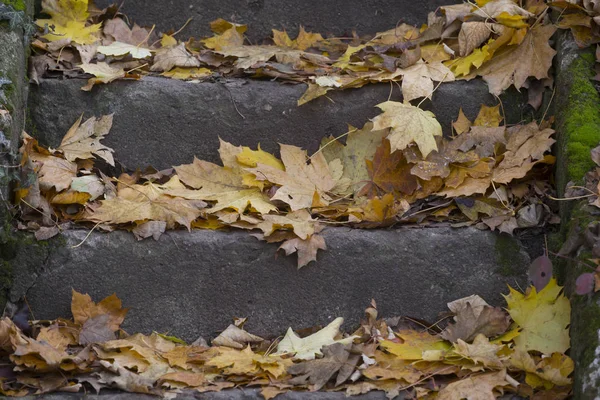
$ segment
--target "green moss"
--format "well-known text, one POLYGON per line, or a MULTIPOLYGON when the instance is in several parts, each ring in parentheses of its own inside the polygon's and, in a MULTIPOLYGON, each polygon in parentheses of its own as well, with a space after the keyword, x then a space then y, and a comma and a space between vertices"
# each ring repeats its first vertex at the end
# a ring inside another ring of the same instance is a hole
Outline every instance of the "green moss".
POLYGON ((3 3, 7 5, 12 6, 15 10, 20 11, 27 11, 27 2, 24 0, 2 0, 3 3))
POLYGON ((559 166, 566 169, 566 180, 581 181, 586 173, 595 165, 590 156, 590 150, 600 144, 600 96, 591 79, 594 75, 594 68, 595 58, 590 52, 581 54, 572 63, 565 73, 570 85, 567 102, 561 107, 563 122, 560 132, 559 144, 564 154, 564 160, 559 166))
POLYGON ((517 266, 522 265, 522 260, 519 259, 521 252, 521 248, 518 242, 511 236, 504 234, 497 235, 495 246, 495 257, 498 265, 497 272, 504 276, 514 276, 521 273, 517 266))

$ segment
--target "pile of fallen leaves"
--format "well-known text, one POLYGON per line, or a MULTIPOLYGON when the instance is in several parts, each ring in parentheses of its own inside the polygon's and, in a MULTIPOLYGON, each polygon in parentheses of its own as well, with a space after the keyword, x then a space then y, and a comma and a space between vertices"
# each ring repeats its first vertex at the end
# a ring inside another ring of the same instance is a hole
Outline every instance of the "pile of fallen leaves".
POLYGON ((434 90, 434 83, 481 77, 488 83, 490 92, 496 95, 513 85, 516 89, 529 88, 530 103, 536 108, 540 106, 543 88, 553 85, 548 75, 555 53, 548 41, 557 28, 549 18, 551 7, 559 9, 563 18, 562 27, 577 30, 576 22, 591 26, 591 19, 572 17, 585 12, 572 1, 547 2, 542 0, 484 0, 440 7, 441 15, 430 13, 427 24, 419 27, 402 24, 390 30, 365 38, 354 35, 353 39, 328 38, 302 29, 294 40, 284 31, 273 30, 273 38, 266 45, 248 45, 244 35, 247 27, 220 19, 210 23, 214 36, 201 39, 177 40, 174 32, 158 34, 152 29, 129 24, 115 5, 101 11, 87 0, 42 0, 42 11, 50 17, 35 21, 41 29, 33 43, 34 55, 30 62, 30 77, 35 83, 48 76, 89 77, 89 82, 81 89, 90 91, 94 84, 158 74, 171 78, 197 81, 211 78, 244 76, 308 83, 308 89, 299 101, 300 105, 335 89, 357 88, 369 83, 401 81, 403 98, 406 102, 418 98, 430 98, 434 90))
POLYGON ((0 393, 9 397, 58 391, 77 392, 81 390, 115 388, 132 392, 162 395, 188 390, 203 392, 239 387, 258 387, 266 400, 291 390, 311 390, 345 391, 349 396, 376 390, 385 391, 390 399, 402 393, 420 399, 494 398, 504 393, 514 393, 527 398, 560 400, 569 397, 573 362, 565 353, 569 347, 570 304, 553 279, 539 293, 532 287, 524 294, 512 289, 506 297, 508 310, 488 305, 483 299, 475 295, 448 303, 454 320, 443 330, 437 324, 426 326, 408 318, 379 319, 375 303, 366 310, 366 318, 350 336, 339 332, 344 319, 338 318, 321 330, 305 330, 302 338, 290 328, 282 339, 266 340, 243 330, 244 319, 238 319, 208 345, 201 337, 189 346, 180 339, 156 333, 127 335, 120 327, 128 310, 122 308, 120 299, 113 295, 96 304, 90 297, 73 291, 72 306, 73 320, 35 321, 27 323, 24 314, 18 312, 13 320, 6 318, 0 320, 0 347, 4 366, 1 370, 0 393))
POLYGON ((219 151, 223 166, 200 160, 163 171, 150 170, 111 178, 94 165, 100 158, 104 165, 114 165, 112 150, 101 143, 111 127, 112 116, 79 120, 70 128, 57 149, 42 148, 33 137, 25 135, 22 149, 21 187, 16 190, 16 200, 21 209, 20 228, 35 231, 37 239, 48 239, 75 223, 104 230, 128 229, 140 240, 151 236, 156 239, 167 229, 218 229, 228 227, 258 231, 254 235, 271 243, 282 242, 281 247, 288 255, 297 251, 299 268, 316 259, 317 250, 326 248, 324 237, 320 233, 326 225, 343 225, 361 228, 385 227, 397 224, 428 224, 443 221, 454 226, 473 225, 512 234, 514 230, 558 222, 550 207, 544 203, 546 193, 551 189, 548 179, 555 158, 547 153, 554 142, 549 122, 501 127, 500 107, 483 107, 473 124, 461 113, 454 125, 455 137, 443 138, 441 126, 432 113, 411 105, 389 101, 378 105, 383 112, 359 129, 351 128, 344 142, 326 137, 320 149, 309 157, 305 151, 295 146, 281 145, 280 158, 266 152, 221 142, 219 151))

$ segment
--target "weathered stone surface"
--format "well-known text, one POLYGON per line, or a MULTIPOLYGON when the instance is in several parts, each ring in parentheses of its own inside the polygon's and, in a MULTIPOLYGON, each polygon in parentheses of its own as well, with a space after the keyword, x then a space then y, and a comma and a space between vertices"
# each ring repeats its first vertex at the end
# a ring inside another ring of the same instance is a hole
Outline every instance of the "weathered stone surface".
POLYGON ((7 292, 11 286, 12 274, 12 266, 8 260, 14 255, 14 241, 6 228, 13 216, 11 212, 12 205, 11 200, 12 193, 10 185, 16 177, 18 161, 16 156, 21 133, 24 127, 26 99, 28 85, 26 81, 26 62, 27 46, 22 23, 26 18, 26 12, 32 10, 32 1, 5 1, 0 3, 0 36, 0 227, 0 292, 0 308, 4 308, 7 292), (20 11, 16 14, 11 6, 20 11))
MULTIPOLYGON (((379 113, 375 106, 387 100, 390 94, 390 84, 368 85, 359 89, 336 92, 299 107, 297 101, 305 90, 305 85, 291 85, 278 82, 249 80, 231 80, 227 84, 207 82, 196 84, 161 78, 147 78, 137 82, 116 82, 94 88, 92 93, 81 91, 84 80, 46 80, 39 86, 31 86, 29 119, 31 124, 29 131, 44 144, 57 147, 69 127, 84 112, 86 117, 115 113, 113 128, 104 143, 116 150, 116 159, 127 168, 134 169, 151 165, 159 169, 190 162, 194 156, 218 163, 219 137, 234 144, 256 147, 259 142, 266 151, 278 151, 278 143, 292 144, 315 151, 323 137, 331 135, 337 136, 347 131, 347 125, 360 126, 379 113)), ((434 94, 432 102, 425 102, 424 107, 431 109, 448 132, 461 107, 469 117, 474 118, 482 104, 495 105, 498 101, 489 94, 485 83, 479 79, 469 82, 461 81, 441 85, 434 94)), ((522 120, 526 101, 521 93, 509 92, 503 99, 507 122, 514 123, 522 120)), ((395 86, 391 99, 399 101, 402 97, 395 86)))
MULTIPOLYGON (((289 325, 298 328, 324 324, 339 316, 345 317, 347 330, 357 324, 370 300, 375 299, 383 316, 409 315, 434 321, 438 313, 445 310, 447 302, 476 293, 492 303, 503 304, 501 293, 507 292, 506 284, 524 288, 529 256, 517 246, 497 243, 498 235, 485 230, 439 228, 384 230, 354 230, 347 228, 332 228, 325 231, 328 250, 319 253, 319 262, 297 271, 295 258, 276 253, 277 246, 260 241, 245 232, 199 231, 176 231, 163 235, 158 242, 149 240, 138 242, 127 232, 93 233, 85 240, 87 231, 69 231, 51 245, 48 259, 29 280, 33 283, 27 292, 27 300, 38 320, 70 315, 71 288, 89 293, 97 300, 116 292, 131 309, 124 327, 129 332, 166 332, 192 341, 199 336, 212 337, 227 326, 231 317, 249 317, 248 330, 263 335, 280 335, 289 325)), ((16 276, 21 283, 28 279, 16 276)), ((14 293, 13 302, 21 293, 14 293)))
MULTIPOLYGON (((427 21, 427 14, 436 10, 440 5, 455 4, 457 0, 422 0, 416 3, 412 0, 347 0, 343 2, 311 0, 300 1, 290 0, 239 0, 235 1, 177 0, 166 1, 146 0, 137 0, 123 3, 122 11, 139 24, 150 26, 156 23, 158 31, 179 30, 189 18, 193 18, 180 35, 186 37, 192 36, 199 37, 211 35, 209 23, 219 17, 238 23, 249 24, 247 35, 254 42, 270 37, 272 29, 287 30, 294 36, 297 32, 298 28, 301 24, 308 30, 338 36, 351 36, 354 29, 360 34, 370 34, 394 28, 399 23, 407 23, 419 26, 427 21)), ((104 7, 115 2, 112 0, 96 0, 97 6, 104 7)))
MULTIPOLYGON (((568 181, 580 182, 587 171, 594 166, 589 151, 600 143, 600 96, 591 80, 594 75, 595 56, 592 49, 580 50, 569 33, 565 32, 559 36, 557 43, 556 102, 555 106, 557 139, 556 153, 557 157, 557 188, 562 197, 568 181)), ((574 398, 584 400, 600 399, 600 293, 582 297, 574 293, 576 279, 581 273, 590 272, 588 267, 576 260, 561 260, 561 272, 565 278, 565 288, 570 297, 572 307, 571 324, 571 345, 570 356, 575 360, 574 389, 574 398)), ((567 233, 578 231, 584 232, 589 223, 598 219, 589 214, 583 203, 569 202, 561 202, 562 236, 556 240, 562 244, 567 233)), ((592 257, 590 249, 582 249, 576 257, 583 262, 592 257)))

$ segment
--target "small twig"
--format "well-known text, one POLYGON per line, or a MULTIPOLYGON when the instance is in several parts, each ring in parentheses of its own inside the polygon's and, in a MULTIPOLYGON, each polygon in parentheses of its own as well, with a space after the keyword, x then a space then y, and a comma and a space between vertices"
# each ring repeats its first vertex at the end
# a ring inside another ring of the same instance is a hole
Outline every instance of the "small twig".
POLYGON ((421 210, 409 215, 400 217, 400 220, 404 220, 412 217, 419 214, 429 211, 444 207, 450 205, 455 200, 450 200, 449 202, 441 204, 442 205, 435 206, 425 209, 421 210))
POLYGON ((243 119, 247 118, 240 112, 234 99, 231 91, 224 83, 223 85, 226 89, 229 92, 231 101, 236 111, 242 118, 243 119))
POLYGON ((324 145, 319 148, 314 154, 309 157, 309 159, 311 159, 318 154, 325 148, 331 144, 332 143, 339 140, 341 138, 346 136, 355 131, 356 131, 356 129, 347 132, 341 135, 336 137, 324 145))
POLYGON ((505 204, 504 200, 503 200, 498 192, 494 182, 493 180, 491 181, 494 192, 498 198, 499 201, 501 202, 502 206, 512 213, 514 213, 514 210, 511 208, 510 207, 508 203, 505 204))
POLYGON ((282 336, 278 336, 280 337, 275 338, 268 348, 267 349, 264 354, 265 357, 269 355, 273 350, 275 346, 279 343, 280 339, 282 339, 282 336))
POLYGON ((550 195, 547 195, 548 198, 555 201, 566 201, 582 199, 598 196, 597 194, 588 194, 590 195, 577 196, 569 198, 557 198, 550 195))
POLYGON ((420 107, 424 101, 432 96, 442 83, 443 83, 450 72, 447 72, 444 76, 433 89, 429 96, 425 97, 418 103, 417 107, 420 108, 420 107))
POLYGON ((151 35, 155 28, 155 24, 154 24, 149 32, 145 38, 145 39, 140 42, 136 47, 138 47, 138 48, 145 42, 149 39, 151 35))
POLYGON ((499 102, 502 113, 502 116, 505 126, 507 122, 506 120, 506 116, 505 111, 502 100, 500 98, 498 95, 494 94, 494 95, 498 101, 499 102))
POLYGON ((553 253, 555 252, 548 251, 548 254, 552 255, 559 258, 565 259, 570 261, 574 261, 582 265, 595 271, 596 271, 597 267, 598 266, 592 266, 580 260, 565 256, 558 253, 553 253))
POLYGON ((193 19, 193 17, 190 17, 179 30, 178 30, 171 35, 173 37, 182 31, 193 19))
POLYGON ((445 368, 443 368, 434 373, 430 374, 411 384, 400 388, 399 387, 398 391, 403 391, 409 389, 418 385, 422 382, 430 378, 454 368, 454 366, 449 366, 445 368))
POLYGON ((555 95, 556 89, 556 87, 554 87, 552 93, 550 100, 547 106, 545 111, 540 120, 540 124, 543 122, 551 106, 555 95))
POLYGON ((87 240, 92 233, 102 222, 98 222, 88 233, 80 243, 71 247, 72 249, 77 248, 84 244, 85 240, 86 242, 87 240))
POLYGON ((126 74, 128 74, 134 71, 142 68, 148 65, 148 63, 145 63, 130 70, 126 71, 126 74))
MULTIPOLYGON (((38 212, 44 216, 49 216, 52 221, 52 214, 47 214, 41 210, 33 206, 25 200, 23 199, 19 200, 24 203, 32 209, 38 212)), ((57 221, 53 221, 56 227, 60 230, 60 226, 58 224, 58 218, 57 221)))

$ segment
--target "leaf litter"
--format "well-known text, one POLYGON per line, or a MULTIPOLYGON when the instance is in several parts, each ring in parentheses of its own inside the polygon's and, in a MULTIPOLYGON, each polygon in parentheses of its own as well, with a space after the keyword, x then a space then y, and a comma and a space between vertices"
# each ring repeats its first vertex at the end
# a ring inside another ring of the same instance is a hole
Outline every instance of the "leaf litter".
POLYGON ((555 158, 548 153, 554 141, 550 121, 502 127, 499 107, 483 107, 477 119, 462 134, 447 138, 441 135, 441 127, 432 113, 411 105, 389 101, 378 106, 383 112, 359 129, 351 127, 345 142, 334 138, 326 138, 317 152, 309 156, 306 151, 295 146, 281 144, 279 158, 260 149, 255 150, 221 141, 219 152, 222 166, 195 158, 192 163, 175 166, 170 170, 126 173, 111 178, 103 172, 114 163, 113 150, 100 142, 110 131, 112 115, 76 121, 57 149, 46 149, 25 133, 21 150, 23 175, 36 178, 16 189, 16 200, 21 212, 19 228, 39 233, 40 237, 46 239, 70 227, 105 230, 126 229, 140 239, 151 237, 158 240, 164 231, 169 229, 245 229, 260 240, 278 244, 286 254, 298 254, 298 268, 316 260, 318 251, 327 249, 324 232, 331 225, 367 228, 445 224, 452 226, 471 226, 513 234, 516 229, 551 224, 559 221, 545 195, 552 190, 549 180, 555 158))
MULTIPOLYGON (((131 24, 115 5, 100 10, 87 0, 42 0, 42 11, 51 18, 37 19, 36 24, 40 29, 32 46, 34 54, 30 63, 30 78, 35 82, 58 76, 90 78, 82 90, 91 90, 94 85, 107 83, 120 79, 140 79, 151 74, 194 82, 225 77, 249 77, 308 84, 307 90, 298 101, 299 106, 331 91, 360 87, 370 83, 400 82, 405 102, 420 98, 431 98, 437 84, 480 76, 488 83, 490 92, 497 95, 509 87, 528 88, 539 94, 542 87, 551 85, 549 72, 555 52, 548 42, 557 28, 550 16, 552 8, 561 11, 558 27, 572 30, 580 43, 589 45, 598 37, 593 2, 583 2, 588 9, 578 8, 571 2, 530 1, 521 6, 511 0, 488 0, 444 6, 429 14, 427 23, 420 27, 402 24, 375 35, 360 37, 354 33, 351 39, 328 37, 300 28, 298 36, 292 40, 286 31, 273 30, 272 38, 259 45, 249 45, 244 35, 249 27, 219 19, 211 23, 212 37, 182 41, 175 37, 177 33, 158 33, 153 29, 131 24)), ((537 109, 539 102, 531 101, 537 109)))
MULTIPOLYGON (((138 239, 159 238, 166 229, 246 229, 290 254, 297 253, 299 268, 316 260, 318 249, 326 249, 324 230, 331 224, 363 228, 441 224, 476 227, 512 233, 517 229, 558 222, 545 197, 552 190, 547 179, 552 170, 552 120, 505 127, 499 108, 484 107, 474 122, 459 113, 451 137, 444 137, 434 114, 409 104, 413 99, 430 99, 438 83, 481 76, 495 95, 512 86, 530 88, 530 102, 536 109, 535 90, 552 84, 548 74, 555 52, 548 43, 554 31, 546 2, 528 2, 523 8, 510 0, 496 0, 440 7, 441 16, 431 12, 427 25, 417 28, 403 24, 373 37, 340 40, 301 30, 296 40, 274 29, 272 44, 247 45, 244 35, 248 27, 220 19, 211 23, 214 37, 184 41, 129 23, 116 7, 99 10, 85 0, 42 0, 42 8, 51 18, 35 21, 43 30, 34 42, 29 74, 33 82, 60 76, 89 78, 85 90, 120 79, 140 79, 151 74, 193 82, 239 76, 309 83, 300 105, 334 90, 360 87, 368 83, 401 82, 405 103, 387 102, 379 105, 381 114, 361 128, 350 127, 345 139, 325 138, 319 151, 311 156, 295 146, 281 145, 281 157, 221 141, 222 166, 200 160, 165 171, 150 170, 110 177, 104 164, 114 165, 112 150, 100 143, 110 130, 112 115, 76 121, 57 149, 47 149, 25 134, 21 151, 23 180, 14 197, 22 212, 19 227, 33 232, 44 240, 74 226, 130 230, 138 239)), ((12 370, 0 383, 3 395, 110 388, 161 395, 183 390, 216 391, 234 387, 260 387, 265 399, 292 390, 336 390, 351 395, 381 389, 391 398, 401 393, 417 398, 495 398, 509 392, 525 397, 561 399, 569 397, 573 362, 568 356, 570 304, 552 277, 521 293, 511 288, 506 312, 474 295, 448 304, 454 319, 446 326, 421 327, 406 319, 380 320, 374 302, 357 330, 350 335, 340 333, 341 319, 306 337, 290 329, 281 341, 265 339, 246 332, 238 320, 208 345, 202 339, 189 346, 179 339, 160 334, 128 336, 120 327, 127 311, 115 295, 95 304, 88 296, 73 292, 73 320, 33 321, 26 326, 6 318, 0 321, 1 350, 12 370)), ((586 3, 581 7, 555 1, 548 6, 562 10, 558 27, 572 30, 582 47, 597 38, 596 9, 586 3)))
POLYGON ((238 319, 214 339, 210 346, 201 338, 190 345, 178 338, 157 333, 128 335, 121 327, 128 311, 114 293, 97 304, 89 296, 72 290, 72 319, 62 319, 24 322, 6 317, 0 320, 0 355, 5 366, 0 385, 0 394, 7 396, 22 396, 60 391, 65 392, 112 389, 170 397, 177 393, 219 391, 230 388, 258 388, 265 400, 290 391, 339 391, 351 395, 377 390, 385 392, 389 399, 401 395, 422 399, 497 398, 505 394, 539 398, 565 399, 570 395, 573 361, 564 353, 569 347, 570 304, 554 279, 538 293, 532 286, 524 294, 510 288, 507 310, 489 305, 480 297, 472 296, 448 303, 455 320, 442 329, 437 323, 428 327, 409 318, 380 318, 374 300, 365 312, 365 317, 351 334, 340 331, 344 319, 338 318, 322 329, 316 328, 301 336, 290 327, 283 338, 264 339, 243 329, 246 319, 238 319), (552 322, 557 328, 549 329, 542 319, 551 314, 562 316, 552 322), (528 315, 539 315, 534 321, 528 315))

